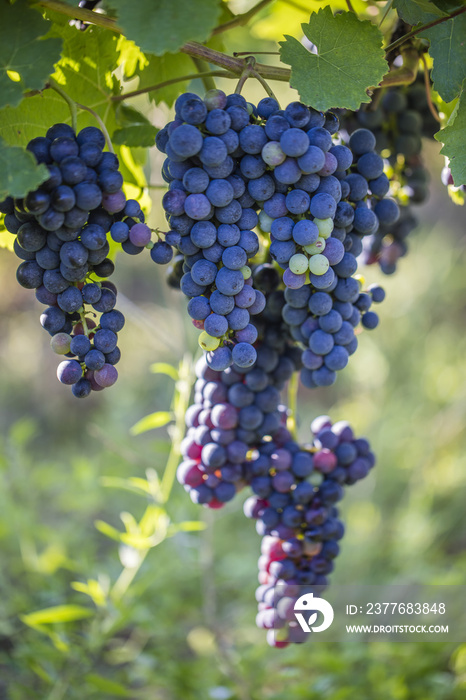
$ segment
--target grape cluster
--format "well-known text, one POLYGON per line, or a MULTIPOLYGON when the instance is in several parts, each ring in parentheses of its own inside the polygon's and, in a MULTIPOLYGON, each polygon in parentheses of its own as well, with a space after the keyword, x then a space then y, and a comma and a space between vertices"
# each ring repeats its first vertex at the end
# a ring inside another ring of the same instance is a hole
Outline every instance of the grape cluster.
POLYGON ((396 219, 386 207, 379 205, 378 218, 380 223, 377 229, 362 241, 363 254, 362 258, 365 264, 379 263, 381 269, 386 275, 395 272, 398 259, 407 253, 407 237, 419 224, 411 206, 422 203, 427 199, 429 178, 421 157, 422 144, 421 135, 431 139, 438 127, 429 109, 423 79, 421 75, 413 85, 405 87, 396 87, 386 90, 376 105, 371 105, 354 113, 341 114, 344 127, 353 137, 354 131, 362 128, 370 129, 375 139, 375 149, 383 158, 385 172, 378 185, 391 194, 399 206, 400 214, 396 219))
POLYGON ((249 282, 251 273, 248 263, 259 251, 258 235, 252 231, 258 223, 257 213, 252 207, 256 202, 247 191, 245 180, 238 171, 237 155, 240 149, 240 133, 249 122, 244 98, 238 95, 226 96, 222 91, 212 90, 202 100, 191 92, 180 96, 175 104, 175 119, 157 134, 156 145, 167 155, 162 172, 170 187, 162 201, 171 230, 166 235, 166 244, 174 245, 183 257, 178 269, 184 273, 180 280, 181 291, 189 298, 188 311, 196 327, 202 330, 199 343, 208 353, 208 364, 216 370, 222 370, 234 363, 245 369, 255 363, 256 353, 253 344, 257 337, 249 317, 263 308, 263 297, 257 295, 249 282))
MULTIPOLYGON (((180 287, 189 299, 188 312, 195 326, 201 330, 200 344, 207 353, 207 364, 219 372, 233 364, 246 370, 255 363, 258 334, 255 316, 263 309, 263 295, 251 273, 259 247, 258 235, 251 229, 258 227, 267 258, 282 270, 282 283, 290 290, 304 290, 300 298, 319 290, 332 295, 335 302, 356 302, 360 294, 359 282, 353 277, 357 269, 356 257, 362 250, 361 236, 374 233, 381 222, 394 221, 398 215, 397 203, 385 197, 389 183, 383 172, 383 160, 374 152, 375 138, 369 130, 362 129, 352 136, 348 147, 335 137, 339 127, 338 118, 332 113, 323 114, 298 102, 291 103, 282 111, 274 98, 264 98, 256 107, 237 94, 227 96, 219 90, 212 90, 202 100, 191 92, 180 96, 175 105, 175 119, 157 134, 157 147, 167 156, 161 173, 170 186, 162 202, 170 229, 166 234, 165 243, 176 248, 178 253, 169 271, 169 284, 180 287)), ((294 310, 290 303, 283 309, 285 322, 291 327, 295 340, 307 344, 310 338, 299 329, 306 317, 305 309, 294 310)), ((346 350, 336 349, 329 361, 332 369, 322 369, 312 386, 333 383, 335 369, 343 368, 346 350)), ((377 316, 364 306, 366 328, 377 326, 377 316)), ((332 349, 319 345, 320 364, 312 369, 314 373, 322 367, 323 359, 332 349)), ((349 344, 353 338, 347 333, 340 346, 349 344)))
POLYGON ((375 458, 366 439, 355 437, 349 424, 345 420, 333 425, 328 416, 321 416, 313 421, 311 429, 315 436, 313 444, 300 447, 284 429, 270 441, 261 444, 246 467, 254 495, 244 503, 245 515, 256 520, 256 529, 263 538, 259 563, 259 587, 255 594, 260 608, 256 619, 258 626, 268 630, 267 640, 273 646, 283 647, 292 642, 304 642, 306 637, 296 622, 294 607, 297 598, 307 592, 321 592, 328 586, 328 576, 334 569, 333 561, 339 554, 338 542, 345 533, 336 504, 345 496, 343 486, 353 484, 366 476, 375 464, 375 458))
POLYGON ((300 353, 289 343, 287 335, 282 330, 281 308, 283 304, 283 291, 267 297, 267 305, 259 316, 257 325, 259 337, 256 360, 252 368, 242 368, 234 364, 220 373, 209 367, 204 357, 197 362, 194 402, 186 413, 187 434, 181 449, 184 458, 178 469, 177 478, 189 493, 194 502, 204 504, 212 508, 219 508, 247 484, 245 465, 248 451, 265 437, 275 435, 283 429, 285 410, 280 403, 280 392, 292 375, 300 366, 300 353))
POLYGON ((0 206, 6 228, 15 235, 14 250, 21 263, 17 270, 17 280, 22 287, 35 290, 37 300, 46 307, 40 318, 41 325, 51 336, 51 346, 54 352, 64 358, 57 370, 58 379, 65 385, 71 385, 74 396, 81 398, 114 384, 118 376, 116 365, 120 358, 117 335, 126 323, 123 314, 115 308, 117 291, 115 285, 106 279, 114 272, 114 264, 109 257, 110 247, 107 234, 117 227, 126 228, 128 241, 122 243, 123 249, 132 252, 130 246, 142 250, 150 240, 150 229, 142 223, 143 217, 139 204, 133 200, 127 201, 121 189, 123 182, 118 159, 113 153, 104 152, 105 136, 96 127, 86 127, 76 135, 71 127, 65 124, 56 124, 49 129, 45 137, 34 138, 27 146, 38 162, 47 164, 49 179, 23 199, 7 198, 0 206))
MULTIPOLYGON (((361 324, 365 328, 371 330, 378 326, 379 317, 371 308, 372 304, 382 302, 385 297, 385 292, 379 285, 373 285, 365 292, 361 292, 358 281, 346 275, 341 276, 335 289, 331 293, 314 290, 308 285, 299 289, 286 289, 284 294, 286 302, 282 310, 283 318, 289 326, 292 337, 303 345, 301 379, 302 383, 309 388, 332 385, 336 380, 337 372, 345 368, 351 355, 355 352, 358 346, 358 340, 354 330, 361 324)), ((342 269, 350 254, 346 253, 339 267, 345 274, 352 268, 342 269)))

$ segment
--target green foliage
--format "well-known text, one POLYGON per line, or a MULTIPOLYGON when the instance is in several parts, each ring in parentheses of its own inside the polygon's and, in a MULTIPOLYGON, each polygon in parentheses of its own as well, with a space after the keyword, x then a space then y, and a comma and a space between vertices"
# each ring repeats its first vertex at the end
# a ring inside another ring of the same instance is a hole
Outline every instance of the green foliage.
MULTIPOLYGON (((151 87, 192 73, 194 67, 192 61, 189 56, 181 53, 173 54, 169 53, 159 57, 152 54, 146 54, 144 63, 142 67, 137 69, 127 77, 139 75, 139 80, 138 89, 146 89, 151 87)), ((148 92, 149 99, 153 102, 157 104, 164 102, 171 107, 179 94, 186 90, 189 82, 182 80, 173 84, 148 92)))
POLYGON ((0 136, 0 199, 4 199, 7 195, 12 195, 16 197, 22 197, 29 191, 37 187, 50 176, 49 175, 46 166, 37 164, 33 155, 19 146, 8 146, 0 136))
POLYGON ((378 85, 388 68, 382 47, 382 34, 374 25, 366 21, 361 21, 352 13, 344 13, 334 16, 330 7, 328 6, 311 15, 308 25, 303 23, 302 28, 306 36, 317 48, 317 55, 310 52, 294 37, 286 36, 286 41, 280 42, 281 48, 280 55, 283 62, 290 65, 292 70, 290 85, 298 90, 301 100, 317 109, 324 110, 334 107, 357 109, 361 103, 371 101, 366 92, 368 87, 378 85))
POLYGON ((437 5, 429 0, 393 0, 393 8, 397 10, 398 15, 407 23, 412 25, 416 25, 419 23, 427 23, 438 18, 445 14, 437 5))
POLYGON ((29 8, 25 0, 18 0, 11 6, 6 2, 0 3, 0 107, 7 105, 15 106, 20 103, 26 90, 42 89, 60 56, 62 42, 56 38, 43 38, 50 28, 50 23, 43 19, 38 11, 29 8))
POLYGON ((463 14, 423 31, 420 35, 430 40, 430 48, 429 52, 434 62, 432 75, 435 89, 446 102, 453 100, 460 92, 462 83, 466 76, 466 14, 463 14))
POLYGON ((140 0, 136 3, 128 3, 123 0, 111 0, 111 5, 116 11, 118 22, 126 37, 132 40, 144 51, 160 56, 168 52, 177 52, 185 42, 192 40, 199 41, 206 40, 216 25, 220 14, 220 3, 216 0, 198 0, 194 3, 190 0, 160 0, 155 4, 150 0, 140 0))
POLYGON ((436 134, 435 138, 439 141, 444 144, 441 153, 449 158, 451 171, 455 185, 457 186, 466 184, 466 79, 465 79, 462 92, 456 107, 451 116, 446 127, 436 134))
POLYGON ((158 129, 152 125, 148 119, 140 112, 132 107, 121 104, 117 109, 116 116, 117 123, 121 126, 113 132, 112 140, 116 144, 131 147, 149 147, 153 146, 158 129))

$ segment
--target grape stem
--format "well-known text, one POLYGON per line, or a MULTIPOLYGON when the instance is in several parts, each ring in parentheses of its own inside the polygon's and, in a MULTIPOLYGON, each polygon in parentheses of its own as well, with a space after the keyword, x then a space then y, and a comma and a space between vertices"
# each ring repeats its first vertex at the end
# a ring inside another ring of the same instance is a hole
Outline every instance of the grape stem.
POLYGON ((431 87, 429 72, 426 59, 424 54, 421 54, 421 61, 423 65, 424 71, 424 78, 426 93, 426 98, 428 103, 429 109, 432 115, 437 122, 441 123, 441 120, 435 107, 432 100, 431 87))
POLYGON ((216 88, 215 82, 212 75, 209 75, 209 68, 208 64, 204 61, 198 58, 192 57, 192 60, 198 72, 198 77, 202 76, 201 80, 206 91, 216 88))
POLYGON ((87 111, 92 114, 98 123, 104 135, 107 147, 110 152, 114 154, 114 149, 107 129, 103 121, 99 115, 92 109, 84 105, 76 103, 78 108, 87 111))
POLYGON ((254 72, 255 58, 252 56, 248 56, 244 61, 245 65, 243 71, 235 89, 235 94, 240 94, 243 87, 248 78, 252 76, 254 72))
POLYGON ((346 0, 346 3, 349 11, 355 14, 357 14, 356 13, 352 5, 351 0, 346 0))
POLYGON ((447 15, 439 18, 414 29, 405 35, 388 45, 385 50, 387 54, 397 48, 416 35, 426 30, 439 24, 454 18, 462 13, 466 12, 466 7, 462 7, 447 15))
POLYGON ((71 125, 75 133, 77 132, 77 104, 61 87, 55 80, 54 78, 50 77, 48 81, 48 87, 53 90, 63 98, 67 103, 70 110, 71 118, 71 125))
POLYGON ((255 70, 254 71, 253 69, 252 74, 260 83, 266 92, 268 96, 272 98, 279 104, 279 102, 274 93, 264 78, 255 70))
POLYGON ((298 373, 294 373, 289 381, 288 388, 288 403, 290 414, 287 419, 287 428, 291 433, 294 440, 297 440, 297 412, 298 394, 299 384, 298 373))

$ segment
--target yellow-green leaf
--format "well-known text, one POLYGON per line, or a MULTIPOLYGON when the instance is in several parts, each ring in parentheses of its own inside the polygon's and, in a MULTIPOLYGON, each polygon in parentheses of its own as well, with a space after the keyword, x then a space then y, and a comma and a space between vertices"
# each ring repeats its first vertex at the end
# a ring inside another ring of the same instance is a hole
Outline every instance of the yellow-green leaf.
POLYGON ((139 421, 129 430, 132 435, 138 435, 147 431, 165 426, 174 419, 173 412, 161 411, 150 414, 139 421))
POLYGON ((56 624, 75 621, 92 616, 93 612, 88 608, 76 605, 60 605, 54 607, 46 608, 35 612, 20 616, 22 621, 27 625, 31 627, 35 627, 39 625, 56 624))

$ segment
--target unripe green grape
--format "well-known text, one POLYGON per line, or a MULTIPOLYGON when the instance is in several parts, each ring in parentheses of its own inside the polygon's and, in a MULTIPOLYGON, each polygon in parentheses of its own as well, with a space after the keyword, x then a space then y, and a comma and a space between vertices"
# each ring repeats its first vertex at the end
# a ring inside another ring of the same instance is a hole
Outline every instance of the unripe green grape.
POLYGON ((324 255, 318 254, 311 257, 309 261, 309 268, 310 272, 316 275, 322 275, 328 270, 329 266, 329 261, 324 255))
POLYGON ((56 334, 50 339, 50 344, 53 351, 54 352, 59 355, 66 355, 70 350, 70 344, 72 339, 70 335, 66 333, 61 332, 56 334))
POLYGON ((308 269, 309 262, 307 256, 298 253, 292 256, 289 261, 289 265, 291 272, 299 275, 305 273, 308 269))
POLYGON ((198 341, 201 348, 206 351, 213 351, 218 347, 220 343, 219 339, 209 335, 205 330, 200 335, 198 341))
POLYGON ((262 158, 264 162, 271 166, 277 166, 284 162, 286 155, 281 148, 280 143, 276 141, 271 141, 266 143, 261 152, 262 158))
POLYGON ((331 234, 333 230, 334 226, 333 219, 329 218, 325 219, 319 219, 315 218, 314 222, 317 226, 319 230, 320 237, 327 239, 331 234))
POLYGON ((319 237, 314 243, 306 246, 304 246, 304 250, 311 255, 315 255, 323 252, 326 246, 326 242, 324 238, 319 237))
POLYGON ((250 278, 252 273, 250 267, 246 265, 241 268, 240 271, 242 274, 244 279, 246 280, 250 278))
POLYGON ((271 226, 274 220, 274 219, 269 216, 266 212, 262 210, 259 215, 259 225, 261 230, 265 233, 270 233, 271 231, 271 226))

